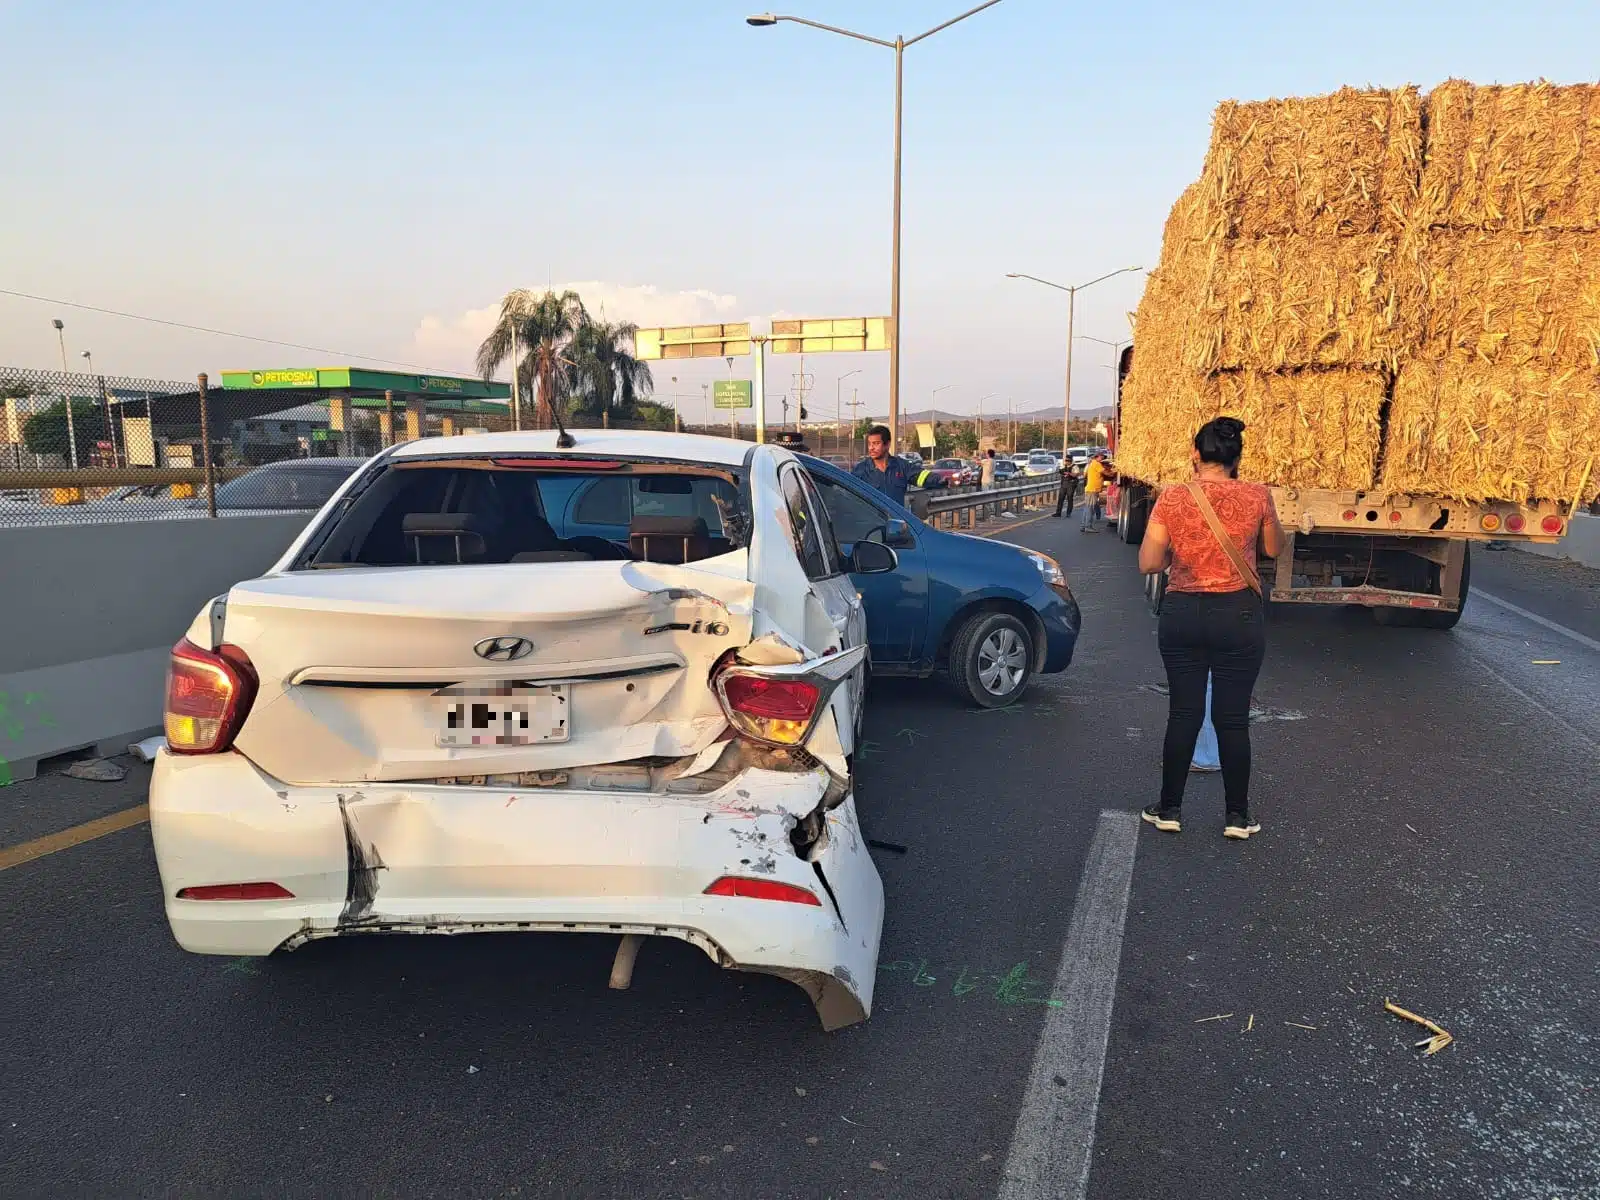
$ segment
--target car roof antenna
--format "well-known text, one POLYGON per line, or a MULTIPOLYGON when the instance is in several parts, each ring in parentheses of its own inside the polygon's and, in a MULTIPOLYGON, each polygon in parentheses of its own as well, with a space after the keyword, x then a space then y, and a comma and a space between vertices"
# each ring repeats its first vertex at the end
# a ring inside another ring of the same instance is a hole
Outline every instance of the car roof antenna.
POLYGON ((575 447, 575 440, 565 427, 557 404, 552 404, 550 408, 558 430, 556 445, 558 449, 569 449, 575 447))

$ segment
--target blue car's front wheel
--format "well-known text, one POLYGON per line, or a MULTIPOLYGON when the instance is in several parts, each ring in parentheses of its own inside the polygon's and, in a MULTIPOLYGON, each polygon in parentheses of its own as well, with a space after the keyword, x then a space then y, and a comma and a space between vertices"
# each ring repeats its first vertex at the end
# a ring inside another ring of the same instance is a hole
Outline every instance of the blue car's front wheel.
POLYGON ((1006 706, 1019 698, 1031 679, 1037 660, 1033 636, 1023 621, 1009 613, 990 611, 977 613, 970 617, 952 640, 949 656, 949 672, 952 683, 963 697, 979 707, 990 708, 1006 706))

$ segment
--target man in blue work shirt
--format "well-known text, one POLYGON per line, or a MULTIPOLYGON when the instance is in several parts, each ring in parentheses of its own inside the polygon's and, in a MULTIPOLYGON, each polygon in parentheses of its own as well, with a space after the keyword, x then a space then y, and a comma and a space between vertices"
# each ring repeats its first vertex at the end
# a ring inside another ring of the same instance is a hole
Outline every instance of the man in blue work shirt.
POLYGON ((912 483, 915 468, 904 459, 890 453, 891 433, 885 425, 875 425, 869 430, 866 442, 868 456, 857 463, 851 472, 855 477, 865 482, 898 503, 904 504, 907 487, 912 483))

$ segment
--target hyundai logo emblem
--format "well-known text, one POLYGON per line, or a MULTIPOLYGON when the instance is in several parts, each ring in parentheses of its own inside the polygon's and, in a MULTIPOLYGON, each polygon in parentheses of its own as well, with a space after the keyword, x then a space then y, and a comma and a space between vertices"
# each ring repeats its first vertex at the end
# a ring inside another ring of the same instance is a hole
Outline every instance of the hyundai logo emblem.
POLYGON ((490 661, 505 662, 523 659, 535 649, 533 643, 525 638, 510 636, 483 639, 474 646, 474 652, 480 657, 490 661))

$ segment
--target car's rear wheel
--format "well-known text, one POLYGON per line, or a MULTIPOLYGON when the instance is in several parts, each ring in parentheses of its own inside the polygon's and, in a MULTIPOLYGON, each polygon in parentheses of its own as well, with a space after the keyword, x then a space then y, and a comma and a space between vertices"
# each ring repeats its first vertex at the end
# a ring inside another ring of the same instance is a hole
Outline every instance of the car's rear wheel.
POLYGON ((969 618, 952 641, 949 657, 949 675, 958 692, 966 699, 983 708, 1004 707, 1019 698, 1031 680, 1036 659, 1033 635, 1024 622, 1010 613, 989 611, 976 614, 969 618))

